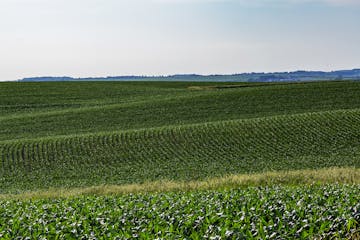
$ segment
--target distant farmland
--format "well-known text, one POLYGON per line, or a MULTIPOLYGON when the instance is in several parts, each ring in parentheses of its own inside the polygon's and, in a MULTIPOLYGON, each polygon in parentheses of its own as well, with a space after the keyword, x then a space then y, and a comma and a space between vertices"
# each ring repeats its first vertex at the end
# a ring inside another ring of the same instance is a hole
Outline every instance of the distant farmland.
POLYGON ((197 239, 214 237, 236 239, 254 238, 258 239, 331 237, 354 238, 359 237, 360 217, 360 81, 330 81, 326 82, 286 83, 209 83, 181 82, 88 82, 0 83, 0 199, 0 238, 29 237, 87 238, 104 236, 126 238, 184 238, 197 239), (73 211, 77 219, 52 222, 46 214, 55 214, 61 218, 67 216, 69 208, 89 210, 73 211), (16 206, 20 206, 29 219, 19 213, 16 206), (43 225, 35 225, 41 218, 45 221, 43 225), (49 210, 44 214, 44 205, 49 210), (92 209, 96 209, 97 218, 92 209))

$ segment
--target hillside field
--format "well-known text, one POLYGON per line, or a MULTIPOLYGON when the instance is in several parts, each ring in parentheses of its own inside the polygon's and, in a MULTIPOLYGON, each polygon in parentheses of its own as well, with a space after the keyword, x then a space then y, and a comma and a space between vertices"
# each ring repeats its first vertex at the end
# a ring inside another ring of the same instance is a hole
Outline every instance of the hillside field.
POLYGON ((331 81, 325 82, 273 83, 141 82, 86 82, 0 83, 0 238, 11 239, 16 237, 73 239, 130 238, 150 238, 230 239, 347 238, 360 237, 360 89, 360 81, 331 81))

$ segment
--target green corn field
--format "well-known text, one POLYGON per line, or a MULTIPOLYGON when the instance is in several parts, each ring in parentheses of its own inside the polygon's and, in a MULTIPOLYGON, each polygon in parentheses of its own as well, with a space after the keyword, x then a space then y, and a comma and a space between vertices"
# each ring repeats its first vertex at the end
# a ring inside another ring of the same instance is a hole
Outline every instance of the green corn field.
POLYGON ((65 82, 43 83, 0 83, 0 238, 7 239, 107 239, 152 238, 169 239, 235 239, 354 238, 360 237, 360 178, 360 82, 354 81, 279 83, 244 83, 238 84, 222 83, 148 82, 65 82))

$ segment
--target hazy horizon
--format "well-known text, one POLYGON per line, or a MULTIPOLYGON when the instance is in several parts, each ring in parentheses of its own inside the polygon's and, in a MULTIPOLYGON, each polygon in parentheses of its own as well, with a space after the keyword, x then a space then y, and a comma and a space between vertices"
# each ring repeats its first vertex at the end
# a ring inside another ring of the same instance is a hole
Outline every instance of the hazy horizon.
POLYGON ((239 0, 75 0, 1 0, 0 5, 0 81, 20 79, 26 77, 51 76, 92 77, 130 75, 217 74, 229 74, 249 72, 277 72, 303 70, 328 71, 360 68, 360 33, 357 29, 360 22, 360 0, 255 0, 251 1, 239 0))

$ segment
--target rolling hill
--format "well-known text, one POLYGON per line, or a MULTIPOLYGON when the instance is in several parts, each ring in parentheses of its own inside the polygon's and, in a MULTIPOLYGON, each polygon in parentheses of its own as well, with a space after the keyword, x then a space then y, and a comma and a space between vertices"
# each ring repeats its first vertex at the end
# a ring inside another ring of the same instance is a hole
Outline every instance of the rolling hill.
POLYGON ((178 181, 201 180, 235 174, 262 173, 272 171, 319 169, 335 167, 359 167, 360 129, 360 82, 336 82, 285 84, 247 84, 230 86, 226 84, 210 85, 206 83, 198 85, 183 83, 96 83, 9 83, 2 85, 1 99, 8 103, 1 108, 0 126, 1 188, 2 193, 64 187, 86 187, 107 184, 128 184, 162 180, 174 180, 178 181))
POLYGON ((274 83, 146 82, 53 82, 33 83, 21 82, 0 84, 0 239, 7 239, 183 239, 359 239, 360 232, 360 81, 329 81, 324 82, 274 83))

